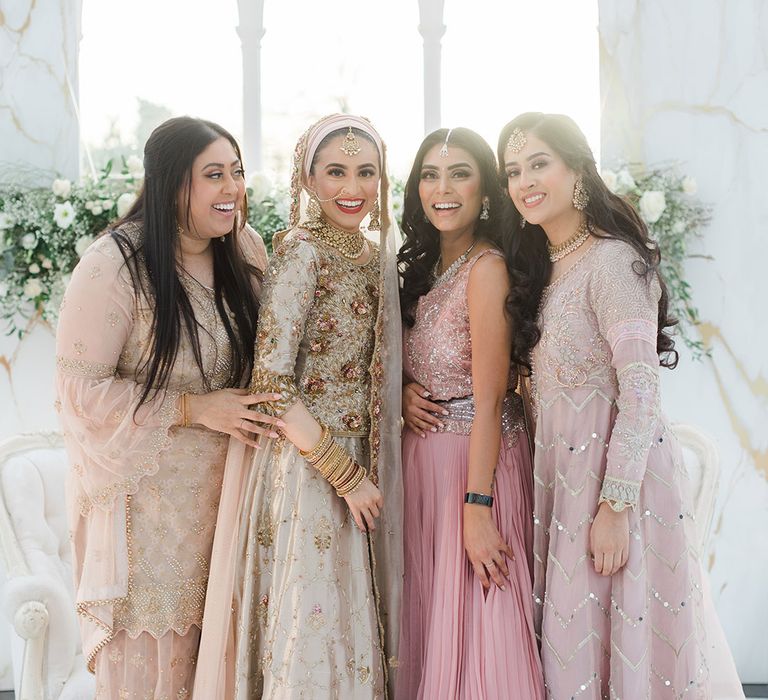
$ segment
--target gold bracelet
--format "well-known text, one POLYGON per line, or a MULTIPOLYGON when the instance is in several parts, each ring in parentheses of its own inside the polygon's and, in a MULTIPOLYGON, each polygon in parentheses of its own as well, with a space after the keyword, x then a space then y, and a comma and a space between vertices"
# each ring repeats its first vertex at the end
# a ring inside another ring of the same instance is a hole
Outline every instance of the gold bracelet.
POLYGON ((355 475, 349 483, 341 487, 337 488, 337 494, 341 497, 352 494, 356 490, 367 476, 367 472, 361 465, 357 465, 358 469, 355 475))
POLYGON ((349 455, 345 455, 337 470, 329 476, 328 481, 334 488, 338 488, 339 484, 344 484, 351 476, 354 472, 356 468, 354 460, 349 455))
POLYGON ((299 450, 300 454, 308 461, 314 464, 328 449, 333 442, 329 427, 323 426, 323 430, 320 438, 313 448, 307 451, 299 450))
POLYGON ((345 492, 350 485, 356 481, 362 468, 357 462, 352 461, 345 473, 332 485, 339 491, 345 492))
POLYGON ((337 447, 322 464, 315 465, 319 472, 325 479, 330 481, 333 475, 335 475, 344 464, 346 460, 346 456, 344 450, 338 446, 337 447))

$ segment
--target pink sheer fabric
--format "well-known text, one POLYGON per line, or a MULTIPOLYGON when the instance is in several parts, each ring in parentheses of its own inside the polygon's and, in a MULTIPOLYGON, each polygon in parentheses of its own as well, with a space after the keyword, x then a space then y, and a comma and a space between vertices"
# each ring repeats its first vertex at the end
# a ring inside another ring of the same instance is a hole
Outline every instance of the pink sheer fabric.
POLYGON ((694 525, 685 472, 679 449, 660 410, 656 342, 658 281, 635 274, 636 256, 627 244, 610 240, 597 240, 578 262, 544 292, 540 318, 542 337, 534 352, 534 402, 538 415, 535 445, 534 593, 547 693, 552 700, 579 698, 710 698, 699 564, 693 547, 694 525), (605 500, 618 507, 629 507, 630 548, 628 564, 610 579, 596 574, 589 553, 589 532, 599 501, 605 500))
POLYGON ((531 597, 532 501, 531 465, 519 398, 512 394, 505 405, 492 515, 502 536, 517 555, 514 561, 507 560, 511 577, 505 591, 493 587, 486 596, 470 565, 463 546, 462 519, 472 421, 472 351, 466 295, 467 282, 474 264, 485 255, 500 255, 495 251, 485 251, 464 264, 453 278, 439 285, 419 300, 414 328, 406 330, 404 364, 408 377, 425 386, 436 400, 447 400, 446 430, 423 439, 408 429, 403 437, 405 579, 401 622, 400 663, 395 696, 404 700, 443 698, 478 700, 497 698, 543 698, 543 681, 534 632, 531 597))
MULTIPOLYGON (((198 426, 179 428, 178 400, 181 392, 203 392, 205 388, 186 337, 171 372, 169 390, 154 397, 136 411, 145 381, 144 364, 151 336, 151 301, 141 294, 138 298, 118 246, 110 236, 103 236, 90 247, 74 271, 64 299, 57 332, 57 406, 72 466, 66 486, 73 553, 77 609, 80 617, 84 654, 92 671, 101 650, 126 657, 128 641, 148 635, 157 640, 157 654, 170 654, 180 638, 201 625, 209 561, 228 437, 198 426)), ((229 343, 214 309, 213 292, 189 277, 181 277, 200 326, 204 371, 212 389, 223 387, 231 359, 229 343)), ((255 266, 265 266, 266 256, 262 241, 249 229, 239 236, 245 254, 255 266)), ((128 224, 120 230, 134 242, 140 240, 141 230, 128 224)))

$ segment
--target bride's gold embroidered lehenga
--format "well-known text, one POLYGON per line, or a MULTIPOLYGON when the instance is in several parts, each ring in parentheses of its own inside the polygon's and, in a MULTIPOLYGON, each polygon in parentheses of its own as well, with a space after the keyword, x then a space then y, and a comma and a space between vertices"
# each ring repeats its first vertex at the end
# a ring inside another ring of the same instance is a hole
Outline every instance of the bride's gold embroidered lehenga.
POLYGON ((232 442, 228 456, 222 504, 218 523, 195 695, 199 700, 218 698, 384 698, 396 663, 394 647, 398 635, 389 623, 397 624, 401 564, 399 430, 400 356, 396 281, 391 245, 388 262, 376 245, 367 264, 355 265, 305 227, 296 226, 286 235, 269 264, 262 298, 251 392, 280 392, 283 398, 268 407, 280 416, 298 400, 377 481, 386 502, 375 534, 367 535, 357 530, 345 501, 286 438, 265 441, 258 451, 232 442), (226 648, 226 668, 219 662, 226 648))

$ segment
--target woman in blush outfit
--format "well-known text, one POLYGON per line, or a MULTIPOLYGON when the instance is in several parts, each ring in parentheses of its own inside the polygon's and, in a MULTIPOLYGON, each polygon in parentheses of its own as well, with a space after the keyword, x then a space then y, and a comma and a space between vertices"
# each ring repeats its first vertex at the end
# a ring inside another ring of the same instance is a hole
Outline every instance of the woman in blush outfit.
POLYGON ((634 209, 604 186, 584 136, 572 120, 562 115, 530 113, 517 117, 502 130, 499 141, 500 167, 519 217, 514 238, 512 307, 517 328, 512 356, 524 363, 532 357, 534 403, 537 415, 534 474, 534 592, 547 696, 555 700, 578 698, 634 700, 711 697, 702 611, 701 569, 693 548, 694 524, 681 451, 660 408, 659 366, 674 367, 678 359, 669 330, 667 291, 659 270, 660 252, 634 209))
POLYGON ((403 437, 405 579, 401 623, 400 662, 396 696, 404 700, 444 698, 471 700, 542 699, 543 683, 534 631, 531 595, 532 498, 531 463, 521 400, 515 392, 517 374, 510 362, 512 327, 506 307, 510 283, 504 257, 500 251, 502 198, 493 152, 481 137, 466 128, 441 129, 427 136, 418 152, 406 186, 403 223, 406 239, 399 256, 402 273, 401 305, 405 325, 404 354, 405 379, 404 400, 406 427, 403 437))
POLYGON ((77 607, 88 668, 95 672, 98 700, 191 697, 216 518, 229 437, 254 445, 254 433, 270 432, 253 421, 271 424, 275 419, 248 409, 268 396, 249 395, 240 387, 252 370, 260 275, 267 262, 262 240, 241 223, 247 210, 243 169, 237 144, 228 132, 211 122, 183 117, 166 121, 151 134, 144 151, 145 185, 129 214, 89 248, 74 271, 64 299, 57 331, 57 404, 72 466, 67 485, 77 607))

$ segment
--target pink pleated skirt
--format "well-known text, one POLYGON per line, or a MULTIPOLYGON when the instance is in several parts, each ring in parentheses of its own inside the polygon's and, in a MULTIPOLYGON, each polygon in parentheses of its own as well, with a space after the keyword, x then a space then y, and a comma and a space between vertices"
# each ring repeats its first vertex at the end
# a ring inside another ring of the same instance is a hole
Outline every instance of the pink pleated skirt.
POLYGON ((469 436, 450 433, 434 433, 423 439, 408 429, 403 435, 404 529, 405 570, 396 700, 539 700, 544 697, 541 665, 533 625, 532 578, 532 471, 527 443, 522 431, 512 446, 502 445, 496 474, 493 513, 499 532, 515 553, 515 561, 507 561, 511 579, 503 591, 494 585, 485 593, 464 551, 462 520, 469 450, 469 436))

